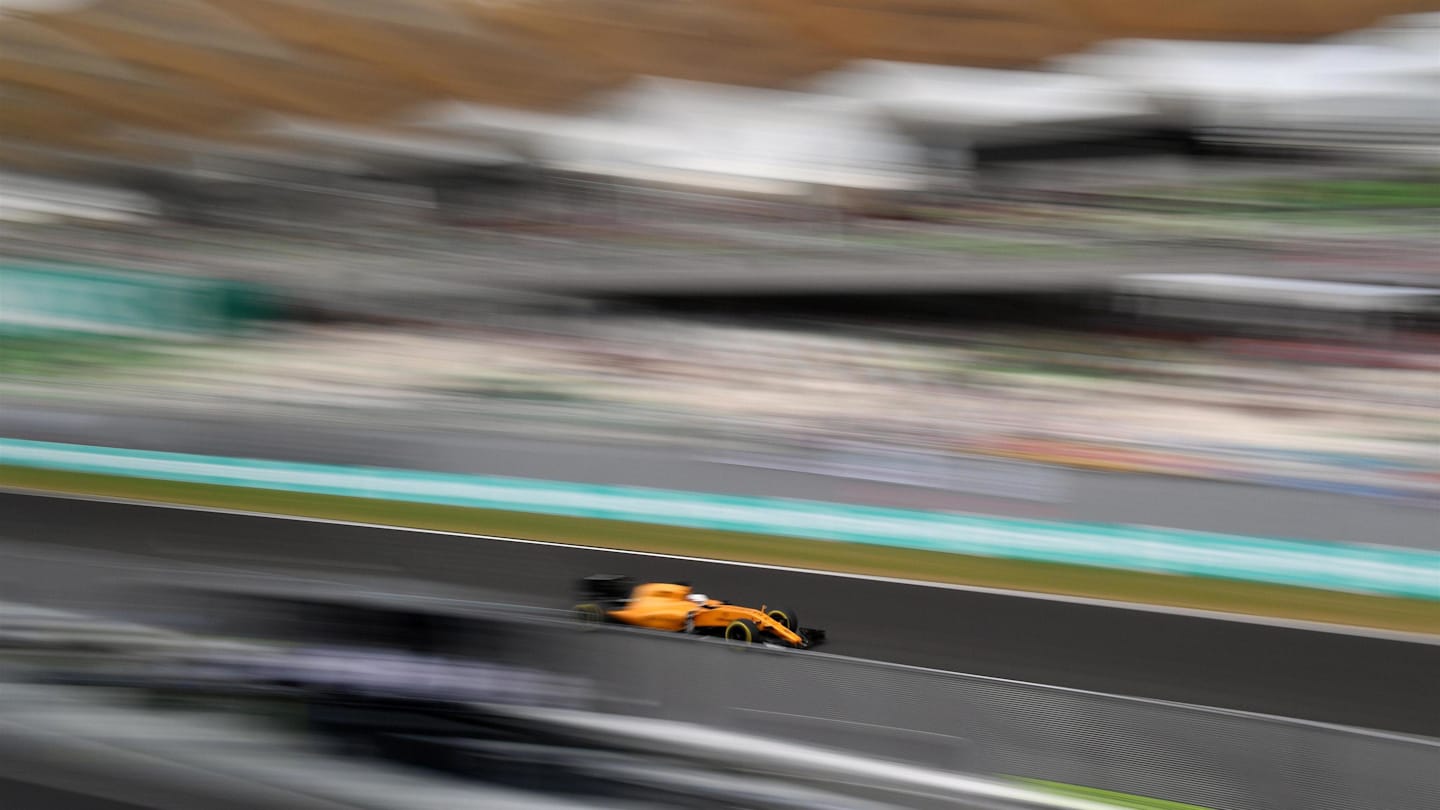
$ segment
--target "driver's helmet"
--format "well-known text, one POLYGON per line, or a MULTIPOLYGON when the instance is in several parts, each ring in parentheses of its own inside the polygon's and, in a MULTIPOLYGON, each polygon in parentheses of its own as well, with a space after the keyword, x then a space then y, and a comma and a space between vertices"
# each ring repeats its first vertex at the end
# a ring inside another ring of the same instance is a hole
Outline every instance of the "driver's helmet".
POLYGON ((709 597, 703 594, 692 593, 687 595, 687 599, 698 604, 702 604, 708 601, 709 597))

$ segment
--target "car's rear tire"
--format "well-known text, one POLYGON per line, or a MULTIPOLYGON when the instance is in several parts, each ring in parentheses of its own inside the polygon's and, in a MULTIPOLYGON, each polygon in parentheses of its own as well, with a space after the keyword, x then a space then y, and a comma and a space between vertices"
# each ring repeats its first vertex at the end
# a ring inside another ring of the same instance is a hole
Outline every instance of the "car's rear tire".
POLYGON ((800 625, 798 619, 798 614, 791 610, 783 608, 771 608, 766 611, 766 615, 770 618, 793 632, 798 631, 800 625))
POLYGON ((604 610, 599 605, 592 603, 584 603, 574 606, 573 611, 576 619, 586 624, 599 624, 604 623, 606 619, 604 610))
POLYGON ((753 622, 747 619, 736 619, 726 626, 724 633, 724 639, 746 643, 753 643, 760 640, 761 632, 758 626, 753 622))

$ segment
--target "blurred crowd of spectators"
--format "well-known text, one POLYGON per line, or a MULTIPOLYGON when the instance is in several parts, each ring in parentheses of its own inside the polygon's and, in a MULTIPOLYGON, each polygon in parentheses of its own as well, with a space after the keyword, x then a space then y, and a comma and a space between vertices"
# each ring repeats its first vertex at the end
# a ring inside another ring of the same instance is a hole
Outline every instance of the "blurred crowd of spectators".
POLYGON ((783 326, 655 317, 525 317, 504 324, 427 330, 330 325, 294 328, 232 344, 167 349, 161 360, 43 384, 110 401, 190 402, 219 410, 289 407, 373 426, 493 429, 497 418, 546 435, 575 435, 599 429, 673 443, 756 446, 803 455, 857 441, 920 458, 953 454, 1001 456, 1088 467, 1246 480, 1411 497, 1439 495, 1440 345, 1365 349, 1265 340, 1209 340, 1011 327, 904 330, 816 324, 783 326))
POLYGON ((549 186, 511 191, 467 215, 442 221, 416 213, 415 202, 291 218, 277 208, 271 221, 226 228, 154 222, 0 222, 0 253, 191 273, 219 273, 319 289, 335 289, 339 278, 350 292, 388 272, 432 282, 490 280, 504 285, 579 263, 602 270, 609 264, 658 261, 683 271, 686 257, 872 262, 901 255, 1029 260, 1106 261, 1178 251, 1199 255, 1308 258, 1378 267, 1424 265, 1440 247, 1432 213, 1440 198, 1440 186, 1431 175, 1362 175, 1264 181, 1249 179, 1199 186, 1161 177, 1111 188, 1093 183, 1091 174, 1050 166, 1046 177, 1075 177, 1066 187, 1024 190, 1012 183, 980 187, 971 195, 877 207, 866 216, 806 205, 614 186, 573 190, 549 186))

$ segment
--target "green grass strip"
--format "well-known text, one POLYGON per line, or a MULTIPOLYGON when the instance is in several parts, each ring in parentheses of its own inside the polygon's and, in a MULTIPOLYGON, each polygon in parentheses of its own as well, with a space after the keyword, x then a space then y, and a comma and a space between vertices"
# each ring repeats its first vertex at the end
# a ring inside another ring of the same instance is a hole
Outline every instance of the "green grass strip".
POLYGON ((1210 810, 1202 806, 1175 802, 1093 788, 1035 779, 1015 778, 1018 782, 1056 794, 1095 801, 1130 810, 1210 810))
POLYGON ((108 373, 120 368, 154 363, 164 357, 155 344, 146 341, 120 338, 66 337, 6 333, 0 328, 0 337, 4 342, 4 350, 0 352, 0 377, 84 376, 100 371, 108 373))
POLYGON ((99 496, 479 534, 488 534, 614 548, 1086 597, 1435 634, 1440 634, 1440 602, 1208 578, 1175 576, 1086 566, 1004 559, 870 545, 506 511, 434 505, 25 468, 0 465, 0 487, 99 496))

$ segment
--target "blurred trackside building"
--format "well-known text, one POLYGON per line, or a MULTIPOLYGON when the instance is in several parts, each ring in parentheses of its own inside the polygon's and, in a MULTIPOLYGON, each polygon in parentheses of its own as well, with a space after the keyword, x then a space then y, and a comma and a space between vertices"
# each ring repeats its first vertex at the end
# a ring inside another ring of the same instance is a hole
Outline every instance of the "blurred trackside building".
MULTIPOLYGON (((893 214, 893 202, 1080 197, 1119 184, 1354 170, 1408 171, 1440 161, 1435 83, 1440 76, 1440 4, 1431 0, 1273 0, 1167 4, 1122 1, 858 0, 392 0, 0 0, 0 172, 0 209, 50 216, 136 209, 178 222, 320 222, 326 219, 513 224, 520 212, 566 226, 597 216, 722 219, 730 206, 763 204, 768 218, 825 219, 828 212, 893 214)), ((1116 275, 1149 270, 1142 264, 1115 268, 1116 275)), ((1010 283, 996 270, 989 285, 1010 283)))
POLYGON ((244 179, 277 181, 302 169, 312 181, 379 176, 454 191, 482 185, 500 167, 745 193, 825 195, 834 190, 910 190, 971 169, 978 154, 1036 144, 1121 141, 1159 134, 1334 144, 1359 139, 1421 140, 1433 135, 1434 109, 1419 102, 1439 72, 1434 16, 1440 5, 1426 0, 1276 0, 1162 4, 1107 0, 992 2, 985 0, 696 0, 660 3, 637 0, 6 0, 0 4, 0 165, 138 185, 186 208, 241 195, 244 179))

